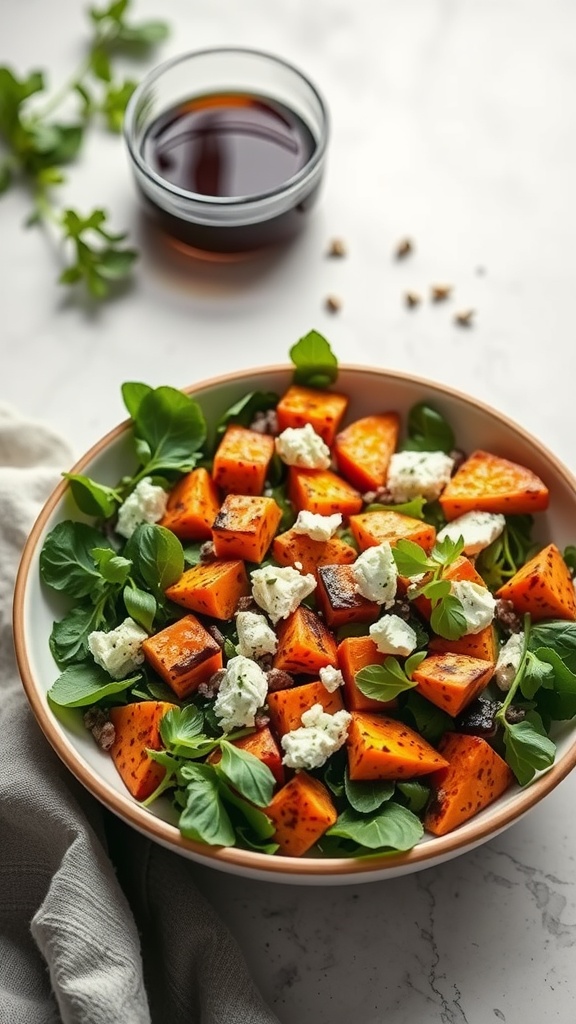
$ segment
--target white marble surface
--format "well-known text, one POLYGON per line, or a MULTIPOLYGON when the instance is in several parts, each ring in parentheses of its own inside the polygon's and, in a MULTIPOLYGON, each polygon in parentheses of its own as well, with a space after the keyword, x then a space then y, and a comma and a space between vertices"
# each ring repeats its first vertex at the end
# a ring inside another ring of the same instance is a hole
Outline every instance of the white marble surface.
MULTIPOLYGON (((399 368, 458 386, 504 411, 535 433, 574 470, 573 352, 576 143, 576 6, 568 0, 475 0, 241 0, 215 0, 203 5, 184 0, 139 0, 135 13, 169 17, 174 31, 158 56, 167 57, 189 48, 220 44, 260 45, 294 61, 311 74, 327 96, 333 124, 328 173, 320 205, 300 241, 276 259, 218 268, 177 260, 141 223, 122 144, 95 132, 80 165, 71 170, 65 201, 85 209, 104 204, 143 247, 134 290, 98 311, 88 310, 56 287, 57 254, 39 232, 21 228, 28 200, 17 190, 0 200, 1 400, 48 421, 71 440, 79 454, 124 415, 118 387, 125 378, 183 385, 231 368, 285 360, 289 345, 313 326, 327 334, 341 360, 399 368), (454 301, 405 310, 402 292, 445 281, 454 285, 454 301), (392 259, 396 242, 407 233, 415 240, 415 254, 403 263, 392 259), (341 261, 325 259, 326 246, 334 235, 345 239, 350 255, 341 261), (477 310, 473 329, 458 328, 451 321, 456 308, 477 310), (328 292, 342 297, 342 311, 331 316, 323 306, 328 292)), ((473 853, 436 869, 386 883, 321 890, 254 883, 198 868, 198 881, 239 937, 251 969, 282 1023, 485 1024, 575 1020, 576 868, 575 778, 571 778, 516 827, 473 853)), ((79 0, 6 0, 1 13, 0 60, 22 71, 38 66, 51 67, 54 84, 62 80, 78 58, 85 17, 79 0)))

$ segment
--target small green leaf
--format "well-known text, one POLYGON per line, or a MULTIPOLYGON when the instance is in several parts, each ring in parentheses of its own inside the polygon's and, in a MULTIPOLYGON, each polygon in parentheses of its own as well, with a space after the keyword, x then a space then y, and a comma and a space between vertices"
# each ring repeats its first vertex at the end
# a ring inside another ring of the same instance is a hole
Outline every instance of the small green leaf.
POLYGON ((467 623, 462 604, 454 595, 450 594, 438 602, 431 612, 430 622, 431 628, 440 636, 452 640, 460 639, 466 633, 467 623))
POLYGON ((404 667, 404 672, 408 679, 412 681, 413 674, 428 655, 426 651, 416 651, 405 660, 404 667))
POLYGON ((436 602, 448 596, 451 591, 451 584, 449 580, 441 579, 436 579, 419 587, 417 590, 432 602, 436 602))
POLYGON ((12 170, 8 161, 3 161, 0 165, 0 195, 7 191, 12 183, 12 170))
POLYGON ((420 735, 432 745, 436 745, 444 734, 454 730, 454 721, 449 715, 429 702, 417 692, 411 691, 407 696, 403 707, 410 717, 420 735))
POLYGON ((104 580, 108 583, 122 585, 126 582, 127 578, 132 566, 130 561, 109 548, 96 548, 92 550, 92 555, 97 566, 104 580))
POLYGON ((217 771, 222 773, 230 784, 245 798, 258 806, 266 807, 271 800, 275 782, 272 772, 261 760, 252 754, 222 739, 220 746, 222 755, 221 761, 217 765, 217 771))
MULTIPOLYGON (((554 671, 550 662, 546 660, 541 660, 539 656, 528 650, 526 657, 526 661, 520 683, 520 689, 524 697, 528 700, 532 700, 541 686, 547 687, 553 686, 554 678, 554 671)), ((545 656, 548 653, 555 657, 555 652, 544 649, 539 649, 545 652, 545 656)))
POLYGON ((417 684, 407 677, 396 658, 387 656, 382 665, 376 664, 367 666, 361 669, 355 676, 355 681, 359 690, 367 697, 385 702, 392 700, 400 693, 413 688, 417 684))
POLYGON ((181 543, 171 531, 155 524, 143 523, 138 525, 125 546, 125 556, 132 561, 135 573, 150 590, 157 601, 163 602, 165 590, 180 579, 184 570, 184 555, 181 543))
POLYGON ((429 571, 434 571, 437 567, 436 563, 429 559, 422 547, 414 542, 402 538, 392 547, 392 552, 396 566, 400 575, 406 577, 413 577, 429 571))
POLYGON ((346 770, 344 778, 345 794, 352 808, 359 813, 368 814, 377 810, 393 796, 395 789, 395 782, 389 780, 355 781, 351 780, 346 770))
POLYGON ((177 749, 191 745, 196 748, 198 737, 202 735, 204 724, 204 718, 202 712, 194 705, 190 704, 181 709, 170 709, 163 717, 160 724, 160 734, 165 747, 176 753, 177 749))
POLYGON ((120 280, 129 275, 133 267, 134 262, 138 259, 138 255, 135 250, 127 249, 106 248, 98 253, 98 270, 101 275, 109 280, 120 280))
POLYGON ((72 598, 93 597, 101 591, 102 577, 94 561, 92 554, 93 549, 105 545, 106 541, 102 534, 89 525, 68 520, 58 524, 46 538, 40 556, 40 571, 43 582, 54 590, 63 591, 72 598))
POLYGON ((71 662, 84 660, 88 654, 87 640, 90 633, 95 630, 100 629, 105 623, 102 607, 100 603, 95 606, 76 605, 59 621, 54 623, 50 637, 50 649, 60 669, 71 662))
POLYGON ((140 394, 134 417, 134 436, 146 442, 151 454, 149 465, 156 472, 163 470, 176 470, 184 472, 193 468, 199 451, 206 438, 207 430, 206 422, 199 404, 179 390, 165 386, 140 394))
POLYGON ((297 384, 317 388, 325 388, 336 381, 338 374, 338 362, 328 342, 319 332, 312 330, 298 341, 288 352, 295 367, 293 380, 297 384))
POLYGON ((271 392, 255 392, 248 393, 227 409, 218 422, 216 428, 216 434, 224 433, 228 424, 235 423, 247 427, 252 423, 257 412, 263 412, 276 407, 279 400, 278 394, 271 392))
POLYGON ((63 473, 63 477, 69 482, 71 492, 78 508, 87 515, 109 518, 115 513, 122 498, 116 489, 102 485, 84 475, 68 473, 63 473))
POLYGON ((440 540, 436 540, 430 557, 436 562, 445 568, 451 564, 462 554, 464 547, 464 540, 462 535, 455 540, 447 536, 440 540))
POLYGON ((522 722, 511 725, 503 718, 506 760, 512 769, 520 785, 525 785, 532 780, 537 771, 546 769, 554 763, 556 746, 546 734, 540 718, 535 712, 528 712, 526 717, 522 722))
POLYGON ((134 26, 122 25, 118 33, 118 40, 125 44, 146 47, 153 46, 165 40, 169 34, 169 30, 168 26, 165 22, 157 20, 150 20, 134 26))
POLYGON ((124 382, 121 387, 122 398, 130 416, 135 420, 138 418, 138 411, 143 398, 154 390, 149 385, 137 382, 124 382))
POLYGON ((430 795, 430 791, 429 787, 418 780, 407 780, 409 781, 397 782, 396 787, 397 791, 404 797, 407 806, 413 813, 418 814, 423 810, 427 803, 430 795))
POLYGON ((157 603, 152 594, 131 584, 125 587, 123 593, 124 604, 128 615, 148 632, 152 633, 154 620, 157 610, 157 603))
POLYGON ((413 518, 424 519, 424 508, 426 504, 426 498, 419 496, 407 502, 396 504, 384 504, 376 502, 368 504, 365 508, 363 512, 382 511, 393 511, 413 518))
POLYGON ((211 765, 187 765, 192 775, 186 787, 186 804, 180 816, 179 823, 180 831, 184 837, 211 845, 235 846, 235 833, 227 811, 220 796, 218 778, 211 765))
POLYGON ((328 829, 326 834, 330 836, 340 836, 354 841, 360 845, 372 849, 390 849, 405 851, 412 849, 422 838, 424 830, 421 822, 408 808, 390 801, 374 817, 365 817, 347 808, 339 817, 335 825, 328 829))
POLYGON ((92 51, 90 55, 90 67, 94 75, 100 80, 107 83, 111 81, 112 75, 110 60, 106 51, 101 46, 96 46, 92 51))
POLYGON ((60 706, 69 707, 78 707, 92 705, 105 697, 120 693, 128 689, 139 679, 138 675, 117 681, 112 679, 105 670, 94 664, 85 662, 77 664, 69 664, 48 691, 48 696, 52 702, 60 706))
POLYGON ((435 409, 423 401, 412 407, 409 413, 407 426, 408 438, 405 447, 410 450, 424 451, 428 452, 437 451, 450 452, 455 446, 455 438, 452 428, 445 418, 435 409))

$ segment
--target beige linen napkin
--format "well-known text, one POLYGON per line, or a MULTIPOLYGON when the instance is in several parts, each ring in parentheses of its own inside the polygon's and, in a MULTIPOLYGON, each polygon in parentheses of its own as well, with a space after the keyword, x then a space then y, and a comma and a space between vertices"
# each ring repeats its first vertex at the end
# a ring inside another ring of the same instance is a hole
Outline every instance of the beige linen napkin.
POLYGON ((84 791, 56 757, 36 725, 20 684, 13 654, 11 611, 13 584, 21 550, 40 507, 72 460, 68 447, 43 425, 25 421, 0 405, 0 1024, 231 1024, 278 1024, 255 990, 239 952, 228 931, 194 886, 194 864, 153 844, 115 819, 84 791))

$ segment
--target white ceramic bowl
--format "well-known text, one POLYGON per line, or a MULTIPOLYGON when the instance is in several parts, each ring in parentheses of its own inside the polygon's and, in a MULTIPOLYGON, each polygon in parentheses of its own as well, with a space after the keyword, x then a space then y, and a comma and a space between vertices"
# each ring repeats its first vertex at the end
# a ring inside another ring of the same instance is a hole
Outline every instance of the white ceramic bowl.
MULTIPOLYGON (((22 680, 34 714, 51 745, 78 780, 111 811, 148 837, 183 855, 217 869, 268 881, 319 884, 343 884, 395 877, 449 860, 483 843, 514 823, 556 786, 576 764, 576 723, 562 723, 556 728, 557 756, 554 766, 525 788, 513 786, 496 802, 445 837, 426 836, 414 850, 360 859, 272 856, 238 849, 208 847, 181 837, 168 801, 157 801, 152 810, 141 807, 127 792, 109 756, 100 750, 82 724, 80 711, 69 711, 58 720, 47 705, 46 693, 58 673, 47 643, 53 623, 64 610, 57 596, 40 585, 39 556, 46 535, 61 519, 80 518, 64 482, 57 487, 40 514, 24 551, 15 589, 14 630, 17 658, 22 680)), ((413 404, 426 399, 445 415, 454 429, 458 446, 468 451, 481 447, 529 467, 548 483, 551 498, 549 510, 537 516, 537 540, 553 540, 561 548, 576 539, 576 480, 558 460, 534 438, 495 410, 454 390, 426 380, 372 368, 342 366, 335 388, 350 395, 348 420, 373 412, 396 409, 404 419, 413 404)), ((215 423, 223 412, 248 391, 256 389, 282 393, 291 381, 292 367, 271 367, 244 371, 197 384, 187 390, 199 401, 209 422, 215 423)), ((74 466, 74 473, 85 473, 111 486, 134 467, 127 421, 105 436, 74 466)))

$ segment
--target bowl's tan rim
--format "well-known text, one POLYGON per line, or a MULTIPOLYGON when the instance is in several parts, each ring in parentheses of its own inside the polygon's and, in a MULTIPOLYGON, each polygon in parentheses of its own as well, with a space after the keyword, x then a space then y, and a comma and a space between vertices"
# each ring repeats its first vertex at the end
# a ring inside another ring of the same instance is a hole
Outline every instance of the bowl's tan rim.
MULTIPOLYGON (((501 831, 534 806, 563 780, 576 764, 576 740, 562 758, 530 786, 519 793, 512 806, 504 806, 484 822, 473 819, 448 836, 434 838, 406 853, 378 855, 364 859, 292 858, 230 848, 211 847, 183 838, 177 828, 160 819, 134 801, 130 796, 119 793, 94 773, 78 754, 48 706, 45 693, 36 685, 27 655, 24 625, 24 611, 27 582, 38 544, 49 518, 67 490, 67 483, 62 480, 47 500, 34 525, 24 548, 15 585, 13 613, 14 642, 18 667, 27 697, 42 731, 61 759, 86 789, 110 810, 162 844, 198 858, 214 867, 225 866, 227 870, 257 872, 267 875, 273 882, 275 874, 295 876, 373 875, 381 877, 386 870, 401 869, 414 870, 416 865, 425 867, 428 861, 447 858, 476 845, 501 831)), ((528 432, 491 406, 446 385, 401 372, 344 363, 338 369, 372 376, 377 374, 392 381, 407 382, 459 400, 496 419, 512 432, 531 445, 554 466, 555 471, 576 493, 576 479, 557 457, 528 432)), ((243 370, 201 381, 182 390, 192 395, 208 388, 252 378, 263 373, 290 373, 292 368, 284 364, 243 370)), ((130 421, 126 420, 106 434, 74 465, 71 472, 78 473, 130 427, 130 421)))

